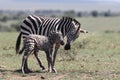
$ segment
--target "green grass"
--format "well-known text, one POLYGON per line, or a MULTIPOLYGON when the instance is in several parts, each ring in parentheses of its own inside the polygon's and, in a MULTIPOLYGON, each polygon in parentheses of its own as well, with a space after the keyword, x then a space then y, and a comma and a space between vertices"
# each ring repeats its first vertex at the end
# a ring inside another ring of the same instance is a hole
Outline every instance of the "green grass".
POLYGON ((83 17, 81 18, 77 18, 81 24, 81 27, 86 29, 90 31, 88 32, 103 32, 107 30, 118 31, 120 31, 120 24, 119 20, 120 22, 120 17, 95 17, 97 18, 89 17, 83 17))
MULTIPOLYGON (((118 33, 101 33, 81 35, 81 37, 74 43, 73 44, 72 49, 69 51, 64 51, 62 46, 58 54, 56 64, 56 69, 58 70, 58 74, 54 74, 41 71, 41 70, 38 65, 35 58, 34 58, 32 54, 29 58, 29 67, 33 70, 38 72, 33 73, 25 75, 22 75, 24 74, 18 72, 14 72, 15 70, 20 69, 22 56, 16 55, 14 49, 16 38, 18 34, 19 33, 0 33, 0 57, 0 79, 4 80, 18 80, 23 79, 21 80, 26 80, 30 78, 41 80, 40 77, 41 76, 42 76, 46 79, 59 79, 60 77, 60 80, 102 80, 106 79, 111 80, 119 80, 120 78, 120 50, 120 43, 119 41, 120 37, 118 37, 120 34, 118 33)), ((39 55, 41 56, 45 66, 47 67, 46 62, 45 55, 43 52, 39 55)))
MULTIPOLYGON (((82 27, 83 28, 87 29, 89 32, 88 34, 81 34, 81 36, 73 43, 70 51, 64 51, 62 46, 60 50, 59 51, 57 57, 56 64, 55 66, 58 72, 58 74, 50 73, 45 72, 40 69, 34 56, 32 54, 29 58, 29 65, 30 69, 34 70, 36 72, 24 75, 21 73, 15 71, 18 69, 20 69, 21 65, 22 57, 22 55, 16 55, 15 52, 15 44, 18 34, 19 33, 0 33, 0 80, 29 80, 33 79, 36 80, 40 80, 43 78, 45 78, 45 80, 119 80, 120 78, 120 36, 119 38, 120 33, 118 31, 120 30, 120 26, 118 21, 120 18, 110 17, 112 18, 105 18, 97 17, 99 18, 94 18, 88 17, 90 18, 80 18, 79 20, 81 21, 82 27), (115 32, 105 33, 106 30, 110 30, 109 28, 109 24, 111 26, 111 30, 115 32), (96 21, 97 19, 98 23, 96 21), (104 23, 104 24, 101 23, 105 22, 104 23), (118 26, 118 27, 115 26, 119 25, 118 26)), ((47 66, 45 55, 43 52, 40 52, 40 56, 45 66, 46 68, 47 66)))

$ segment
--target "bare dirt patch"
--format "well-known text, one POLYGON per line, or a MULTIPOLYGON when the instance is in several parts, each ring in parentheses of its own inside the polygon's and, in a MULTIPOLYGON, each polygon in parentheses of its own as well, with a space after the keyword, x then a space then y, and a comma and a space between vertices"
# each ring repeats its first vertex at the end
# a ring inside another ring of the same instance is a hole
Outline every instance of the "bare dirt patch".
POLYGON ((61 80, 59 79, 66 77, 64 76, 68 76, 65 74, 63 75, 59 75, 53 78, 52 80, 61 80))
POLYGON ((13 70, 6 70, 0 69, 0 80, 2 79, 5 80, 38 80, 45 79, 45 78, 42 74, 37 72, 28 74, 22 74, 21 72, 17 72, 13 70))

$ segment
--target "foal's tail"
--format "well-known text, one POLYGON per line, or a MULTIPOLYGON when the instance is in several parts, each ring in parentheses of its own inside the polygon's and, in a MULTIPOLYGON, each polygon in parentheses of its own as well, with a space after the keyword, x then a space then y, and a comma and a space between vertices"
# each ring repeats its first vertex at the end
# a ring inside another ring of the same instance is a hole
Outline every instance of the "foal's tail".
POLYGON ((21 37, 22 33, 20 33, 18 37, 16 42, 16 46, 15 51, 16 49, 16 54, 20 53, 19 52, 21 40, 21 37))

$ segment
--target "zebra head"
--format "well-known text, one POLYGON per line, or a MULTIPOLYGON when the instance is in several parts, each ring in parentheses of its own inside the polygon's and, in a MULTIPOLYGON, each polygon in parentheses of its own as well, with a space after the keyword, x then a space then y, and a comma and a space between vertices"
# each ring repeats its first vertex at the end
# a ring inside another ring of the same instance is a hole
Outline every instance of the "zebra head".
POLYGON ((61 32, 59 31, 55 32, 57 31, 51 31, 49 35, 49 37, 50 41, 53 45, 54 43, 64 45, 64 39, 61 32))
POLYGON ((71 47, 71 43, 77 39, 79 37, 80 33, 80 28, 81 24, 75 19, 72 19, 72 20, 69 31, 68 31, 66 35, 67 37, 67 42, 64 48, 65 50, 69 50, 71 47))

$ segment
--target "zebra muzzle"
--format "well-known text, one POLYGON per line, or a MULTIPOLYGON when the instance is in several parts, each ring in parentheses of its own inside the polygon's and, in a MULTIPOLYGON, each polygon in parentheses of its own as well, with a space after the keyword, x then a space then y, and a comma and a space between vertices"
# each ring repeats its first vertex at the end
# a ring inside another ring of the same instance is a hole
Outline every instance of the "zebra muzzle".
POLYGON ((64 50, 70 50, 71 49, 71 45, 70 44, 66 44, 64 48, 64 50))

